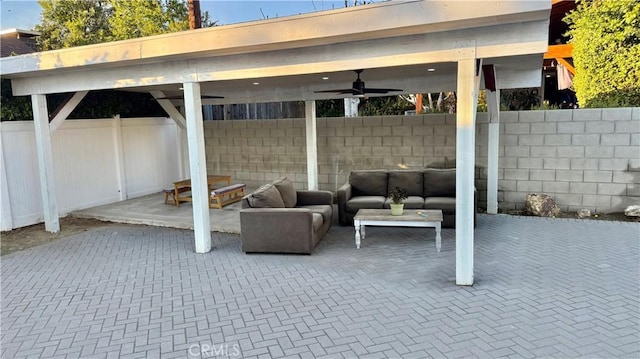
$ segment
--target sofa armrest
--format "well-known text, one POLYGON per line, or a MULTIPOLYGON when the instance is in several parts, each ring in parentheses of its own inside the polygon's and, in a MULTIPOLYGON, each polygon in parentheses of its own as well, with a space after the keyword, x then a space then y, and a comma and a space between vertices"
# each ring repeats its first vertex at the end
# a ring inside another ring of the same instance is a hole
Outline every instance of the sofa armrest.
POLYGON ((312 213, 309 209, 301 208, 249 208, 240 210, 240 215, 242 250, 246 252, 298 253, 310 254, 314 247, 314 235, 312 217, 312 213))
POLYGON ((312 205, 329 205, 333 204, 333 196, 332 192, 328 191, 318 190, 297 190, 297 206, 312 205))
POLYGON ((346 206, 347 201, 352 198, 352 187, 350 183, 346 183, 340 187, 337 192, 338 207, 339 223, 344 226, 349 224, 349 220, 347 219, 346 206))

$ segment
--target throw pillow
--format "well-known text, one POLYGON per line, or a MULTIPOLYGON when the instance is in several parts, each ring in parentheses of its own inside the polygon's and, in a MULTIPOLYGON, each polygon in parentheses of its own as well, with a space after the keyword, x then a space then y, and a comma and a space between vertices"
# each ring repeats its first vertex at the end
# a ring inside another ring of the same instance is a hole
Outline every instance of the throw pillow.
POLYGON ((297 193, 294 187, 292 182, 286 177, 282 177, 273 182, 273 183, 280 193, 283 201, 286 208, 292 208, 296 206, 297 200, 297 193))
POLYGON ((285 206, 279 191, 273 184, 269 183, 259 188, 248 196, 248 201, 251 207, 256 208, 284 208, 285 206))
POLYGON ((455 197, 456 191, 456 169, 435 169, 429 168, 424 170, 424 197, 455 197))

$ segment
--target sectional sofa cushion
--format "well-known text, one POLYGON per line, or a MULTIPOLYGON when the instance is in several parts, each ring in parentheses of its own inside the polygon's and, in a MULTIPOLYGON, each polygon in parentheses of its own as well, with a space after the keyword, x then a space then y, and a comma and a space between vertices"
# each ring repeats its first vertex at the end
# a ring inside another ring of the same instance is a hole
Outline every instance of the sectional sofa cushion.
POLYGON ((383 209, 386 197, 382 196, 358 196, 350 199, 346 204, 346 208, 349 212, 356 213, 360 209, 383 209))
POLYGON ((292 182, 286 177, 282 177, 271 183, 273 183, 280 193, 285 207, 288 208, 292 208, 296 206, 297 200, 297 194, 292 182))
POLYGON ((424 170, 424 188, 423 197, 455 197, 456 193, 456 169, 433 169, 429 168, 424 170))
POLYGON ((284 208, 285 206, 279 191, 273 184, 269 183, 262 186, 255 191, 247 197, 249 204, 252 208, 284 208))
POLYGON ((386 193, 389 193, 397 187, 403 188, 407 190, 408 196, 423 196, 423 171, 388 171, 388 188, 386 193))
POLYGON ((351 185, 355 196, 365 195, 370 196, 387 196, 387 182, 388 174, 386 170, 370 170, 368 171, 351 171, 349 178, 349 182, 351 185))
MULTIPOLYGON (((423 209, 424 207, 425 200, 423 197, 417 196, 409 196, 408 198, 403 201, 404 205, 404 209, 423 209)), ((390 198, 385 199, 384 207, 385 209, 389 209, 392 202, 390 198)))

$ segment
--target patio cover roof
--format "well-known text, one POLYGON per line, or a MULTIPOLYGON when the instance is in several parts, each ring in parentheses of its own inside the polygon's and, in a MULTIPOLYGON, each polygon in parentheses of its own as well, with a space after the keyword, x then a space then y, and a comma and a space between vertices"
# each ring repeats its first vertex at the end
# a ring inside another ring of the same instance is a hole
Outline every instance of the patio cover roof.
POLYGON ((546 1, 475 1, 394 0, 386 2, 274 19, 187 31, 143 38, 78 47, 5 58, 0 61, 2 77, 13 79, 14 95, 42 94, 103 89, 118 89, 138 91, 160 90, 169 96, 181 95, 182 82, 200 82, 202 95, 216 95, 226 97, 211 103, 237 103, 320 99, 336 97, 336 95, 313 93, 318 90, 349 87, 356 76, 351 70, 366 69, 361 78, 371 87, 387 87, 403 89, 405 93, 435 92, 455 89, 456 61, 461 58, 483 58, 483 65, 494 64, 498 77, 498 88, 517 88, 539 86, 542 55, 546 51, 550 3, 546 1))
POLYGON ((456 284, 473 285, 473 199, 475 152, 475 120, 477 97, 483 78, 496 86, 486 95, 490 114, 487 195, 488 208, 497 208, 499 89, 540 86, 541 80, 541 63, 547 48, 550 1, 462 1, 396 0, 386 2, 296 16, 163 35, 4 58, 0 60, 1 76, 12 79, 13 95, 32 95, 32 99, 46 230, 59 231, 50 134, 89 90, 114 89, 150 92, 156 97, 184 95, 185 118, 166 100, 159 101, 181 128, 186 128, 192 186, 195 246, 198 253, 211 251, 211 244, 202 117, 202 95, 225 96, 211 103, 234 103, 306 100, 306 136, 309 189, 317 189, 317 164, 315 100, 340 96, 329 94, 318 94, 313 91, 349 87, 354 79, 352 70, 365 69, 362 79, 371 87, 401 88, 406 93, 420 93, 453 90, 457 91, 456 136, 456 284), (46 93, 77 92, 64 109, 49 123, 46 93))

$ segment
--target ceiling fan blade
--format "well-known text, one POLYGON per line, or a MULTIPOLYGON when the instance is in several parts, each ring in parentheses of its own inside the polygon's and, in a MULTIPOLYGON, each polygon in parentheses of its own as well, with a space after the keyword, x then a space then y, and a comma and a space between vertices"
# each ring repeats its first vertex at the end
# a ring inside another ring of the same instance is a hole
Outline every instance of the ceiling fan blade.
MULTIPOLYGON (((179 100, 183 99, 183 96, 168 96, 164 97, 154 98, 156 100, 179 100)), ((225 97, 221 96, 217 96, 203 95, 200 97, 203 99, 222 99, 225 97)))
POLYGON ((316 93, 339 93, 337 94, 351 93, 355 90, 351 89, 335 89, 333 90, 329 90, 313 91, 316 93))
POLYGON ((367 93, 375 93, 384 94, 390 92, 399 92, 404 90, 399 89, 379 88, 365 88, 364 91, 365 95, 367 93))

